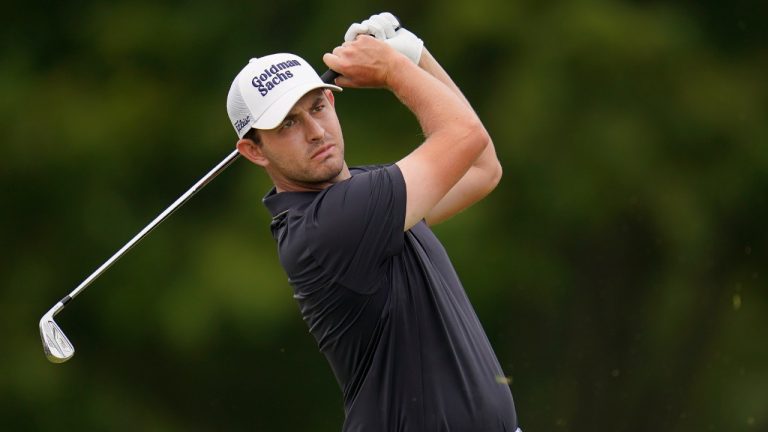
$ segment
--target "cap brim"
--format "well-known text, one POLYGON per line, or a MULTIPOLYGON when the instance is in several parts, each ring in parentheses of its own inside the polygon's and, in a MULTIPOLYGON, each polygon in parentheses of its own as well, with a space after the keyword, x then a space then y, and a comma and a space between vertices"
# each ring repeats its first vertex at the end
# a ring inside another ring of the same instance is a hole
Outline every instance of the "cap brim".
POLYGON ((258 120, 251 125, 252 128, 269 130, 276 128, 282 122, 298 100, 302 98, 306 93, 319 88, 325 88, 337 91, 342 91, 342 88, 335 85, 322 83, 307 83, 290 90, 281 97, 270 106, 266 110, 258 120))

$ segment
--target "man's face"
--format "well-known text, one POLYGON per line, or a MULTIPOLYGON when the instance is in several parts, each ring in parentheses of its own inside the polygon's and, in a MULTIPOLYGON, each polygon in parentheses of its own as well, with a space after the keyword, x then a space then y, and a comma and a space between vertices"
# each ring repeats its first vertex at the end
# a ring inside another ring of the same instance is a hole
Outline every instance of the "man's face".
POLYGON ((340 126, 330 94, 319 88, 304 95, 294 106, 280 125, 275 129, 259 131, 260 142, 258 146, 264 159, 263 163, 258 163, 265 168, 279 190, 320 190, 349 176, 344 160, 344 144, 340 126))

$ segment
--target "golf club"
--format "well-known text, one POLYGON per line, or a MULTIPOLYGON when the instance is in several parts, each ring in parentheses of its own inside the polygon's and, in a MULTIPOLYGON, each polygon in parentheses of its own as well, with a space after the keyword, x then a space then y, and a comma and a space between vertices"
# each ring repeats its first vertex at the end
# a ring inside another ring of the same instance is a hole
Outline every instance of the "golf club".
MULTIPOLYGON (((79 294, 127 252, 174 212, 238 158, 239 152, 235 149, 146 226, 121 248, 84 280, 70 293, 53 306, 40 320, 39 327, 44 350, 48 360, 54 363, 62 363, 70 359, 74 354, 75 348, 54 320, 55 316, 75 297, 79 294)), ((320 77, 324 82, 331 83, 339 74, 329 69, 320 77)))

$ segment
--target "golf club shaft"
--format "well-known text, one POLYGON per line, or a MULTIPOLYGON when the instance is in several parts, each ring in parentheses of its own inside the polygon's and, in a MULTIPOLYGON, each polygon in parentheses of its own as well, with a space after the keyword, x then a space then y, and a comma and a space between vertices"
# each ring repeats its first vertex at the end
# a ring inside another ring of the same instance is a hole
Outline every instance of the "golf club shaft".
POLYGON ((237 159, 239 155, 239 151, 235 150, 220 162, 174 202, 139 232, 127 243, 83 281, 68 295, 60 301, 61 307, 54 311, 54 315, 60 311, 71 299, 75 297, 99 277, 112 265, 141 240, 193 196, 237 159))
MULTIPOLYGON (((51 315, 54 316, 64 308, 68 302, 74 298, 100 276, 127 252, 174 212, 238 158, 239 154, 238 150, 233 150, 229 155, 220 162, 174 202, 154 219, 113 255, 75 288, 72 292, 60 300, 50 311, 51 315)), ((339 74, 329 69, 320 78, 326 83, 332 83, 339 74)))

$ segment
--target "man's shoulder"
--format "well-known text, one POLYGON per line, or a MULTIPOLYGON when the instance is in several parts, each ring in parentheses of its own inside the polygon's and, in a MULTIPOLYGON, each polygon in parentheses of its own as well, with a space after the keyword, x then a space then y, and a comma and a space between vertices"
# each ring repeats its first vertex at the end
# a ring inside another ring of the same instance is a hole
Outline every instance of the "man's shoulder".
POLYGON ((390 163, 388 164, 377 164, 369 165, 353 166, 349 168, 350 172, 353 176, 357 174, 379 170, 387 168, 395 164, 390 163))

